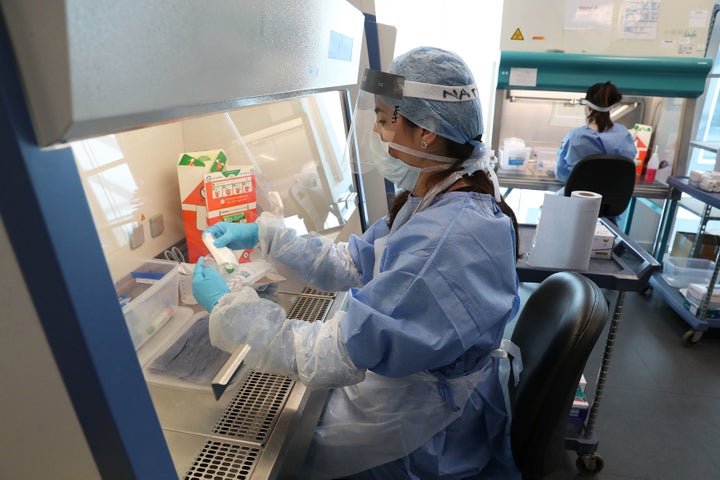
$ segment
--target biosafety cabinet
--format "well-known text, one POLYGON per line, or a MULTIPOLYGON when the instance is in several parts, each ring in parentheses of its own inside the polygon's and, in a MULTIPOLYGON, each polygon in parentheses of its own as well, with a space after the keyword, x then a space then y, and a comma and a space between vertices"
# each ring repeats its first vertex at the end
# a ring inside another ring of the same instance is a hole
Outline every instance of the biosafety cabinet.
MULTIPOLYGON (((568 131, 585 123, 584 108, 580 103, 590 85, 609 81, 616 85, 623 96, 622 101, 614 106, 610 114, 613 121, 632 129, 637 124, 652 127, 652 134, 642 147, 651 152, 656 145, 664 167, 664 178, 672 174, 683 174, 687 166, 687 156, 696 99, 705 90, 705 81, 712 64, 710 58, 659 57, 577 54, 557 52, 526 52, 502 51, 495 100, 494 126, 492 144, 500 149, 507 138, 521 138, 539 160, 552 169, 560 143, 568 131)), ((639 193, 651 194, 653 189, 638 182, 639 193)))
MULTIPOLYGON (((242 368, 218 400, 208 384, 197 388, 148 380, 143 358, 124 316, 117 288, 136 262, 167 261, 162 252, 182 246, 185 237, 177 168, 181 153, 221 149, 228 155, 228 164, 249 164, 256 168, 259 195, 272 191, 282 201, 284 218, 302 234, 311 230, 338 240, 361 231, 367 223, 363 184, 343 159, 351 109, 350 90, 358 82, 365 16, 348 2, 267 0, 209 2, 69 0, 55 2, 2 0, 0 30, 0 144, 3 150, 0 231, 2 334, 0 341, 3 401, 0 478, 15 478, 208 478, 291 478, 302 459, 324 400, 324 392, 310 390, 283 377, 263 377, 242 368)), ((289 275, 278 281, 276 299, 297 318, 320 321, 342 305, 333 292, 312 291, 289 275)), ((201 308, 179 305, 189 317, 202 316, 201 308)), ((269 208, 258 196, 258 210, 269 208)))
POLYGON ((611 119, 631 130, 636 127, 647 132, 635 143, 648 160, 656 147, 661 161, 655 182, 645 182, 642 170, 638 175, 627 215, 626 232, 649 251, 658 233, 659 217, 668 189, 665 179, 671 175, 684 175, 688 167, 689 144, 693 125, 697 97, 703 93, 712 62, 710 58, 632 56, 577 54, 558 52, 530 52, 502 51, 500 60, 495 100, 492 144, 499 152, 501 159, 498 174, 501 186, 516 189, 556 191, 563 186, 554 176, 558 148, 568 131, 586 123, 584 107, 580 102, 591 85, 609 81, 617 86, 622 95, 622 101, 614 106, 610 113, 611 119), (503 160, 507 144, 518 145, 518 139, 527 151, 526 161, 519 167, 503 160), (637 205, 650 215, 635 215, 637 205))

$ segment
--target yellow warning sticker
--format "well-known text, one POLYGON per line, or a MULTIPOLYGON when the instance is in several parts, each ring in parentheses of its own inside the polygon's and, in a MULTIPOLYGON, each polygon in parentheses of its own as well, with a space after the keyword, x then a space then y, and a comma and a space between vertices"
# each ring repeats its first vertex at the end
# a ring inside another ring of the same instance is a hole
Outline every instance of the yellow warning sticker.
POLYGON ((511 40, 524 40, 524 38, 519 28, 517 28, 511 37, 511 40))

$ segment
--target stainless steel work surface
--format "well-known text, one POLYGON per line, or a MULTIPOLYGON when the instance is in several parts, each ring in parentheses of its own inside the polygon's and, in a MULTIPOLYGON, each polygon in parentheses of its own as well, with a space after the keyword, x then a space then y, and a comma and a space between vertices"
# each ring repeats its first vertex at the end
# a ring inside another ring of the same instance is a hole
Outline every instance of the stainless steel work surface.
MULTIPOLYGON (((558 180, 545 169, 532 163, 520 168, 500 168, 497 172, 499 184, 502 188, 556 191, 563 187, 564 183, 558 180)), ((658 182, 647 183, 641 180, 637 180, 633 192, 633 197, 648 198, 659 198, 666 199, 669 189, 668 185, 658 182)))
POLYGON ((191 479, 198 478, 231 479, 244 478, 261 479, 276 478, 283 467, 282 458, 294 455, 302 458, 309 442, 325 396, 285 377, 273 375, 254 373, 246 378, 246 382, 235 391, 231 401, 218 402, 217 408, 209 404, 215 401, 211 393, 201 394, 162 385, 150 385, 152 396, 179 478, 191 479), (242 467, 236 470, 235 476, 223 476, 220 470, 207 477, 212 466, 227 465, 237 462, 242 467), (297 426, 302 424, 307 432, 302 436, 297 426))
MULTIPOLYGON (((242 366, 220 399, 216 400, 210 385, 185 384, 174 377, 166 381, 158 375, 147 375, 148 387, 173 460, 179 477, 191 480, 203 478, 224 479, 261 479, 294 478, 302 463, 326 399, 327 391, 323 389, 311 389, 284 376, 253 371, 249 366, 242 366)), ((344 295, 304 288, 298 293, 277 293, 274 298, 287 312, 289 317, 311 322, 323 321, 342 307, 344 295)), ((201 317, 207 317, 207 312, 196 314, 184 323, 191 324, 201 317)), ((153 358, 146 358, 147 365, 153 358)), ((174 338, 180 338, 176 331, 174 338)))

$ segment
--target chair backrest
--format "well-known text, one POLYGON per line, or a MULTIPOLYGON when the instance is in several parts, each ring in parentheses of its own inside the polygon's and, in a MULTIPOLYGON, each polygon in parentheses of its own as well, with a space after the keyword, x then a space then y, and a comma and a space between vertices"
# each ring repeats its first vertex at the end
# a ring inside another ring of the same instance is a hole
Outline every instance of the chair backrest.
POLYGON ((559 272, 545 279, 529 297, 516 322, 511 339, 520 348, 524 367, 517 386, 510 380, 509 390, 512 413, 511 438, 513 456, 520 471, 526 479, 540 478, 558 469, 564 456, 564 444, 567 421, 582 373, 590 353, 595 345, 608 319, 608 305, 601 290, 592 281, 575 272, 559 272))
POLYGON ((602 195, 599 217, 614 217, 620 215, 627 207, 632 195, 635 183, 636 170, 634 161, 628 157, 604 154, 586 156, 576 164, 571 171, 565 186, 565 195, 569 197, 572 191, 581 190, 592 191, 602 195))

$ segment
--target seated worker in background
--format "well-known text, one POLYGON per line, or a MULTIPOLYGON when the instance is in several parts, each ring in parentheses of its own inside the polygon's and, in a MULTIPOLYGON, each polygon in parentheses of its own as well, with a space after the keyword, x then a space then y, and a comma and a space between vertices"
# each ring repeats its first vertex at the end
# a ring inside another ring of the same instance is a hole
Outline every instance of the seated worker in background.
POLYGON ((290 268, 317 289, 349 292, 346 308, 321 323, 289 319, 279 305, 259 297, 251 287, 232 294, 219 274, 199 260, 195 268, 192 293, 210 313, 210 336, 214 344, 230 352, 240 343, 249 343, 252 351, 263 352, 254 370, 284 375, 308 385, 331 388, 299 478, 314 479, 519 479, 510 448, 509 423, 502 383, 498 377, 503 331, 519 309, 515 215, 502 199, 481 138, 483 127, 481 106, 472 74, 457 54, 423 46, 393 59, 389 73, 365 70, 350 134, 358 143, 359 161, 374 165, 402 190, 389 214, 358 237, 336 243, 319 236, 298 237, 280 218, 265 212, 252 224, 219 223, 209 228, 219 247, 256 248, 271 260, 290 268))
POLYGON ((611 107, 622 99, 622 95, 612 83, 606 82, 593 85, 587 90, 585 99, 581 101, 585 106, 587 125, 576 128, 568 132, 561 144, 558 154, 555 175, 558 180, 566 182, 573 167, 583 158, 589 155, 601 154, 619 155, 634 159, 636 155, 636 147, 632 134, 622 125, 613 123, 610 116, 611 107))

